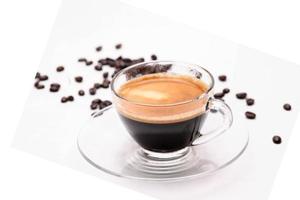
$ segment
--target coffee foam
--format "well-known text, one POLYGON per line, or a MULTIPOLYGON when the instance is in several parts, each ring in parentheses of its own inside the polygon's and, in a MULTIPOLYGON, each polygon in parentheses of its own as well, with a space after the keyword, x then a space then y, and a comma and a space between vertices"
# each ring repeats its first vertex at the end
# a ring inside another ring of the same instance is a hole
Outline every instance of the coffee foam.
POLYGON ((124 84, 118 91, 118 95, 124 98, 123 99, 116 97, 116 105, 119 112, 126 117, 138 121, 149 123, 157 123, 161 124, 168 123, 173 123, 186 120, 191 119, 205 112, 205 106, 209 95, 205 95, 204 98, 198 99, 196 98, 198 97, 207 91, 208 87, 204 82, 191 76, 179 75, 173 75, 160 73, 158 74, 152 74, 133 79, 124 84))
POLYGON ((140 77, 129 81, 125 84, 118 90, 118 94, 124 98, 132 102, 147 104, 157 105, 172 104, 187 101, 196 98, 207 91, 207 85, 198 79, 193 78, 190 76, 164 74, 161 73, 157 74, 153 74, 140 77))

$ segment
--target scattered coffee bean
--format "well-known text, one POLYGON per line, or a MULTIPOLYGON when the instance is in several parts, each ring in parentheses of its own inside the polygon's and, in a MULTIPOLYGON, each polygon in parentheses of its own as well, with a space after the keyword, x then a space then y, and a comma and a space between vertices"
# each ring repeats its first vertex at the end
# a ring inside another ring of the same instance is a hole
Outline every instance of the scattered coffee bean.
POLYGON ((103 101, 103 105, 106 107, 113 104, 112 103, 112 102, 108 100, 104 100, 106 101, 103 101))
POLYGON ((228 94, 230 91, 230 89, 228 88, 224 88, 223 91, 224 94, 228 94))
POLYGON ((114 67, 118 69, 122 69, 127 67, 127 65, 123 60, 117 59, 116 61, 115 59, 114 67))
POLYGON ((101 99, 97 98, 98 99, 94 99, 92 102, 92 104, 99 104, 103 101, 101 99))
POLYGON ((78 76, 74 78, 76 82, 81 83, 83 81, 83 77, 79 76, 78 76))
POLYGON ((152 55, 151 56, 152 61, 153 60, 157 60, 157 56, 154 54, 152 55))
POLYGON ((46 75, 40 75, 39 80, 41 81, 45 81, 49 79, 50 78, 46 75))
POLYGON ((43 89, 46 87, 44 85, 40 84, 40 81, 39 80, 35 82, 34 87, 37 89, 43 89))
POLYGON ((247 97, 247 93, 243 92, 239 93, 237 93, 236 96, 238 99, 245 99, 247 97))
POLYGON ((145 60, 144 58, 140 58, 136 60, 135 61, 139 63, 146 61, 145 60))
POLYGON ((91 103, 90 108, 93 110, 97 109, 98 105, 96 104, 92 104, 91 103))
POLYGON ((219 78, 219 80, 223 82, 227 80, 227 79, 226 75, 221 75, 217 78, 219 78))
POLYGON ((97 109, 98 106, 100 109, 102 102, 102 100, 98 98, 96 99, 94 99, 91 103, 90 108, 93 110, 97 109))
POLYGON ((102 71, 102 64, 101 65, 100 63, 93 68, 97 71, 102 71))
POLYGON ((129 64, 132 62, 132 59, 128 58, 122 58, 121 56, 116 59, 121 60, 123 60, 124 63, 129 64))
POLYGON ((106 62, 108 66, 109 65, 111 67, 115 67, 116 61, 114 59, 110 58, 106 58, 106 62))
POLYGON ((104 79, 108 78, 109 74, 110 73, 106 72, 104 74, 103 72, 103 77, 104 79))
POLYGON ((84 96, 85 94, 84 90, 79 90, 78 93, 79 96, 84 96))
POLYGON ((62 103, 66 103, 68 100, 68 98, 66 97, 62 97, 61 100, 62 103))
POLYGON ((256 118, 256 114, 252 112, 249 111, 245 112, 245 114, 246 118, 251 119, 255 119, 256 118))
POLYGON ((97 89, 101 88, 101 84, 99 83, 95 83, 94 86, 95 89, 97 89))
MULTIPOLYGON (((194 70, 196 71, 193 71, 194 74, 197 79, 201 79, 202 77, 202 73, 198 71, 194 70)), ((163 69, 162 67, 161 72, 166 72, 167 71, 163 65, 163 69)))
POLYGON ((283 107, 286 111, 290 111, 292 108, 290 104, 287 103, 283 105, 283 107))
POLYGON ((102 102, 98 103, 99 107, 100 110, 113 104, 112 103, 112 102, 108 100, 104 100, 106 101, 100 101, 102 102))
POLYGON ((221 93, 216 93, 214 94, 214 98, 219 99, 223 98, 224 97, 224 93, 220 92, 221 93))
POLYGON ((79 61, 77 62, 85 62, 86 64, 87 60, 86 58, 81 58, 77 60, 79 61))
POLYGON ((74 101, 74 97, 73 96, 69 96, 67 97, 68 101, 74 101))
POLYGON ((88 66, 92 65, 93 63, 93 61, 87 61, 86 64, 88 66))
POLYGON ((117 49, 121 49, 122 48, 122 44, 120 43, 116 45, 115 48, 117 49))
POLYGON ((104 108, 105 108, 104 102, 102 102, 99 104, 99 108, 100 110, 104 108))
POLYGON ((255 102, 255 100, 251 98, 247 98, 246 101, 247 105, 250 106, 254 104, 255 102))
MULTIPOLYGON (((134 64, 140 63, 146 60, 143 58, 134 59, 126 58, 120 56, 115 59, 111 58, 107 58, 99 59, 98 63, 93 67, 97 71, 103 71, 103 65, 107 65, 113 68, 112 77, 116 75, 121 70, 134 64)), ((95 83, 93 87, 88 90, 91 95, 96 95, 97 89, 102 88, 109 88, 110 84, 110 80, 108 80, 110 75, 107 71, 102 75, 104 79, 102 83, 95 83)), ((159 65, 161 66, 156 66, 152 69, 147 71, 145 67, 144 71, 146 71, 141 74, 147 74, 160 72, 164 72, 168 71, 171 67, 171 65, 159 65)), ((41 73, 37 72, 34 78, 38 80, 34 85, 36 88, 41 89, 45 88, 45 86, 40 84, 41 82, 49 79, 48 75, 41 75, 41 73)), ((112 104, 112 102, 107 100, 106 101, 102 101, 98 99, 92 102, 91 107, 93 109, 99 108, 102 109, 112 104)), ((58 92, 62 86, 57 83, 51 83, 50 86, 50 92, 58 92)), ((83 57, 78 59, 78 62, 82 62, 88 66, 93 64, 93 61, 87 59, 83 57)), ((75 100, 73 96, 65 96, 61 98, 61 102, 64 103, 75 100)), ((78 76, 74 77, 75 81, 79 83, 84 81, 82 76, 78 76)), ((59 72, 65 71, 64 65, 56 67, 56 71, 59 72)), ((78 90, 78 95, 82 96, 86 95, 84 90, 78 90)), ((122 43, 115 45, 116 50, 122 48, 122 43)), ((102 45, 95 48, 96 52, 102 51, 102 45)), ((152 60, 157 60, 157 56, 153 54, 151 57, 152 60)), ((132 73, 132 77, 135 77, 140 72, 132 73)))
POLYGON ((102 59, 98 60, 98 64, 99 63, 102 65, 107 65, 107 60, 105 59, 102 59))
POLYGON ((35 79, 39 79, 41 75, 38 71, 35 76, 35 79))
POLYGON ((103 83, 101 85, 102 88, 109 88, 110 82, 109 80, 105 79, 104 79, 103 83))
POLYGON ((96 93, 96 88, 90 88, 89 91, 90 95, 95 95, 96 93))
POLYGON ((60 72, 64 71, 64 67, 62 66, 58 66, 56 69, 57 72, 60 72))
POLYGON ((274 144, 281 144, 282 142, 282 140, 280 136, 273 136, 273 138, 272 139, 274 144))
POLYGON ((59 85, 61 84, 56 83, 52 83, 50 86, 50 92, 58 92, 61 86, 59 85))
POLYGON ((98 52, 102 50, 102 46, 98 46, 97 48, 96 46, 96 51, 98 52))

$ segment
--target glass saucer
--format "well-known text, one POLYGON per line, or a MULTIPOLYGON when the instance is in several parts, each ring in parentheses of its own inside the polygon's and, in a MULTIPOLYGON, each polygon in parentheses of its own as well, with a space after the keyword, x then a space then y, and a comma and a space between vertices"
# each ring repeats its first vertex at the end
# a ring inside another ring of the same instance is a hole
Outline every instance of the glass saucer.
MULTIPOLYGON (((248 133, 242 123, 235 119, 231 128, 222 135, 211 141, 201 145, 189 147, 175 153, 179 153, 183 156, 175 160, 156 160, 151 158, 146 151, 141 149, 135 142, 127 132, 120 119, 116 111, 113 107, 109 107, 95 114, 82 128, 78 136, 77 143, 79 151, 85 160, 97 168, 105 172, 115 176, 133 179, 153 181, 174 181, 203 176, 213 173, 229 165, 239 158, 247 148, 249 137, 248 133)), ((210 127, 215 127, 215 123, 219 123, 216 114, 210 112, 204 125, 205 129, 210 129, 210 127)))

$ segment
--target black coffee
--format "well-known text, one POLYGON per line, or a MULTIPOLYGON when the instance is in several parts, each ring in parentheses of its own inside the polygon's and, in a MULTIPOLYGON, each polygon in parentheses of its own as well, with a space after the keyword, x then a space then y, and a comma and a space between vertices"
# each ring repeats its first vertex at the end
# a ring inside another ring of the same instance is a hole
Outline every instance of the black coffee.
POLYGON ((191 145, 195 138, 199 136, 199 130, 206 118, 206 113, 196 117, 185 121, 175 123, 163 124, 155 124, 140 122, 126 117, 122 115, 120 115, 126 127, 131 135, 136 141, 139 145, 148 150, 158 152, 171 152, 179 150, 191 145))
POLYGON ((200 135, 199 130, 204 122, 206 117, 205 111, 207 100, 205 99, 195 100, 207 90, 207 85, 201 81, 188 76, 171 75, 161 74, 153 74, 140 77, 127 82, 119 89, 118 94, 126 100, 121 100, 116 104, 121 118, 130 134, 141 147, 148 150, 158 152, 171 152, 179 150, 191 145, 195 138, 200 135))

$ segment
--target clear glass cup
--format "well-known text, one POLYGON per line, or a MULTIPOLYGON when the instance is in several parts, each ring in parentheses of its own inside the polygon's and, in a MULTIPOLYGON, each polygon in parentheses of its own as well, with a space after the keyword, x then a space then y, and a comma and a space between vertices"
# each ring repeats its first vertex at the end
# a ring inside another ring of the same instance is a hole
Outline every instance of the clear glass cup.
POLYGON ((139 160, 146 160, 154 165, 159 165, 168 162, 169 166, 183 165, 179 162, 185 162, 184 159, 190 152, 192 146, 203 144, 208 142, 226 132, 230 127, 233 121, 232 112, 228 105, 222 100, 213 99, 214 79, 211 73, 203 67, 197 65, 180 62, 166 61, 155 61, 137 64, 122 70, 114 77, 111 84, 111 88, 113 95, 113 103, 129 133, 139 146, 141 146, 140 156, 144 158, 139 160), (199 79, 207 85, 207 91, 195 98, 182 102, 171 104, 147 104, 131 101, 119 95, 118 91, 122 85, 133 79, 152 74, 168 74, 182 76, 188 76, 197 79, 199 79), (201 131, 205 125, 206 118, 209 113, 215 114, 218 113, 222 116, 222 124, 217 126, 206 132, 201 131), (141 120, 146 117, 147 121, 141 120))

